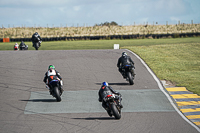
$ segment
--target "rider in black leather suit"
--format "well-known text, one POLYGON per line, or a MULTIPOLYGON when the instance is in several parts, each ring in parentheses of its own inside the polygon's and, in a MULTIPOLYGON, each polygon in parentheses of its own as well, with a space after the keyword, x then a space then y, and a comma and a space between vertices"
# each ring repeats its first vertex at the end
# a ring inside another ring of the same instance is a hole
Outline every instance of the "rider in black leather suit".
POLYGON ((130 56, 128 56, 126 52, 123 52, 122 55, 118 60, 117 66, 120 73, 124 76, 124 74, 122 70, 123 67, 128 64, 132 66, 133 67, 132 71, 132 75, 133 73, 135 76, 134 70, 135 68, 134 63, 130 56))
POLYGON ((103 99, 108 95, 112 95, 113 94, 118 95, 119 101, 119 103, 122 109, 123 107, 121 104, 122 99, 122 95, 118 92, 114 90, 113 89, 111 86, 109 86, 107 82, 103 82, 101 85, 101 87, 98 93, 99 97, 99 102, 102 102, 102 107, 107 111, 110 116, 112 116, 110 113, 110 109, 109 111, 105 101, 103 99))

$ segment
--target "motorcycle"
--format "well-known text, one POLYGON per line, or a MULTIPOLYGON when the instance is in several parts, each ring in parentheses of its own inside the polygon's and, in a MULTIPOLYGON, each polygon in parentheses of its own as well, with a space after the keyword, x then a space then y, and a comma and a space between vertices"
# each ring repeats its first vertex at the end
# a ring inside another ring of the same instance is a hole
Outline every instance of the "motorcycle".
POLYGON ((130 65, 124 65, 126 66, 122 67, 122 74, 124 78, 128 81, 129 81, 130 85, 133 85, 135 83, 133 81, 135 76, 134 69, 133 70, 134 66, 130 65))
POLYGON ((107 111, 109 116, 110 116, 114 115, 115 119, 120 119, 121 117, 121 108, 120 104, 121 100, 120 99, 122 98, 118 98, 120 97, 114 94, 111 95, 107 95, 104 99, 104 101, 105 101, 108 108, 108 110, 107 111))
POLYGON ((28 50, 28 45, 22 45, 21 47, 20 45, 20 50, 28 50))
POLYGON ((51 80, 53 81, 49 82, 49 86, 46 85, 47 88, 51 90, 52 94, 51 92, 51 95, 56 98, 57 102, 60 102, 61 100, 62 90, 60 86, 60 81, 58 80, 51 80))
POLYGON ((14 49, 15 51, 19 50, 17 45, 14 45, 14 49))
POLYGON ((35 50, 39 50, 37 49, 39 48, 42 41, 37 42, 35 43, 34 41, 33 46, 35 49, 35 50))

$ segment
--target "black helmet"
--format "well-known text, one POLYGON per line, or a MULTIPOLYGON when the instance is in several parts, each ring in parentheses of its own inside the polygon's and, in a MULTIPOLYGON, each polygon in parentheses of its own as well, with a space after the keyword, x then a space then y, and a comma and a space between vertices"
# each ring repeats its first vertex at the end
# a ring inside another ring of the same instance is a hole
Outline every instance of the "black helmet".
POLYGON ((127 56, 127 54, 128 53, 124 52, 122 54, 123 57, 127 56))

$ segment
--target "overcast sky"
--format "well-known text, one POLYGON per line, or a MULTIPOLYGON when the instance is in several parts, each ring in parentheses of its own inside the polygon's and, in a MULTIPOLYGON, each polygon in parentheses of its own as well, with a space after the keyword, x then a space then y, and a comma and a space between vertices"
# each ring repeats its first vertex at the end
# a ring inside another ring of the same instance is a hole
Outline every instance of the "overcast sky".
POLYGON ((45 27, 48 25, 49 27, 56 26, 89 26, 93 26, 101 23, 114 21, 120 25, 127 25, 138 24, 142 24, 146 23, 151 24, 158 22, 158 24, 166 24, 166 20, 170 24, 177 24, 179 20, 182 23, 191 23, 191 19, 195 23, 200 23, 200 0, 0 0, 0 27, 5 26, 3 27, 23 26, 32 27, 36 26, 40 26, 45 27))

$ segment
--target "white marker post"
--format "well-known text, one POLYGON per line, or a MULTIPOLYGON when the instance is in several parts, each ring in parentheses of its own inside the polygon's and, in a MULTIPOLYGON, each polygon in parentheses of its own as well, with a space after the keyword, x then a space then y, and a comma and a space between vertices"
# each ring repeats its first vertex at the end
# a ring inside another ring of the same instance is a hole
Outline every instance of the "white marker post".
POLYGON ((114 49, 119 49, 119 44, 114 44, 114 49))

